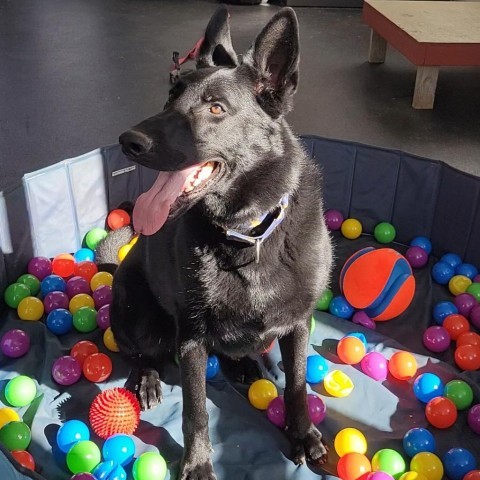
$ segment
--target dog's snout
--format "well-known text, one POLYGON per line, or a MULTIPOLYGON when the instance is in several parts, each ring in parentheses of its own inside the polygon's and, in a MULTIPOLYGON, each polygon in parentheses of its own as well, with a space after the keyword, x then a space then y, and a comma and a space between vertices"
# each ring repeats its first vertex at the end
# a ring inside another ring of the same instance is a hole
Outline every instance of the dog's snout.
POLYGON ((123 133, 119 138, 119 142, 122 146, 122 149, 125 154, 131 157, 137 157, 147 153, 151 150, 153 142, 150 137, 138 131, 132 130, 123 133))

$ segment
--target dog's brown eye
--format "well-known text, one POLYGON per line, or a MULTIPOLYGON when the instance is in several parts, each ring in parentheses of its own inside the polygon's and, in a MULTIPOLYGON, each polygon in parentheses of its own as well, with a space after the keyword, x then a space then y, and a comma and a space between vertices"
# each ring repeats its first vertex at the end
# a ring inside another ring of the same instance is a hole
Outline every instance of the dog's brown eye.
POLYGON ((210 114, 211 113, 215 115, 219 115, 221 114, 225 111, 221 105, 217 103, 214 104, 209 107, 210 114))

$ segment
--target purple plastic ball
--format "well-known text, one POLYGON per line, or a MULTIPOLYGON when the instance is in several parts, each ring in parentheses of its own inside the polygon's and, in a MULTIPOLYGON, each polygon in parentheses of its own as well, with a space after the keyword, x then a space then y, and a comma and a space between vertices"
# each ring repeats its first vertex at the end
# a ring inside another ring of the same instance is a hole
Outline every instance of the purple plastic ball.
POLYGON ((96 477, 90 473, 86 473, 79 473, 72 476, 69 480, 96 480, 96 477))
POLYGON ((78 276, 74 276, 67 281, 66 292, 69 298, 71 298, 78 294, 86 294, 90 295, 91 291, 90 286, 88 282, 85 278, 78 276))
POLYGON ((272 423, 278 427, 283 429, 286 425, 286 419, 285 406, 283 396, 278 396, 273 399, 269 404, 267 408, 267 417, 272 423))
POLYGON ((369 317, 364 311, 358 311, 353 315, 352 319, 353 323, 361 325, 366 328, 373 329, 373 331, 376 327, 376 324, 374 320, 369 317))
POLYGON ((444 352, 449 348, 451 339, 449 333, 444 327, 440 326, 431 326, 425 330, 423 337, 423 343, 426 348, 431 351, 437 353, 444 352))
POLYGON ((480 435, 480 404, 477 404, 470 408, 470 409, 468 413, 467 420, 469 426, 472 430, 474 432, 479 435, 480 435))
POLYGON ((3 354, 8 357, 13 358, 17 358, 21 357, 26 354, 30 347, 30 338, 28 334, 24 331, 20 329, 11 329, 4 334, 1 339, 0 343, 0 347, 3 354))
POLYGON ((316 425, 320 423, 325 419, 326 415, 326 406, 322 399, 318 396, 314 394, 308 394, 307 397, 308 411, 309 417, 312 423, 316 425))
POLYGON ((405 256, 410 265, 414 268, 421 268, 425 266, 428 262, 428 255, 426 251, 422 248, 417 246, 410 246, 406 252, 405 256))
POLYGON ((82 372, 82 368, 79 362, 74 358, 70 356, 63 356, 54 361, 52 368, 52 376, 56 383, 66 386, 71 385, 75 383, 80 379, 82 372))
POLYGON ((45 309, 45 313, 48 314, 52 311, 58 309, 64 309, 68 310, 69 306, 69 301, 68 297, 65 293, 57 291, 53 291, 55 292, 48 293, 43 301, 45 309))
POLYGON ((95 307, 97 310, 104 306, 104 305, 111 304, 112 300, 112 288, 107 285, 101 285, 93 292, 92 296, 95 303, 95 307))
POLYGON ((470 315, 470 321, 473 327, 480 330, 480 305, 477 305, 471 310, 470 315))
POLYGON ((110 328, 110 306, 111 305, 107 304, 98 309, 96 318, 98 327, 103 330, 106 330, 109 326, 110 328))
POLYGON ((381 353, 377 352, 370 352, 365 355, 361 361, 361 368, 364 373, 373 379, 377 381, 383 381, 387 378, 388 368, 388 364, 387 360, 381 353))
POLYGON ((341 212, 337 210, 333 209, 326 210, 324 216, 326 225, 329 230, 334 231, 340 230, 342 224, 344 220, 344 218, 341 212))
POLYGON ((31 274, 35 276, 40 281, 44 279, 44 278, 52 273, 52 263, 48 258, 39 256, 40 257, 35 257, 30 260, 28 264, 27 271, 31 274))
POLYGON ((456 296, 453 301, 458 310, 458 313, 468 318, 473 308, 478 305, 477 301, 474 296, 468 293, 463 293, 456 296))

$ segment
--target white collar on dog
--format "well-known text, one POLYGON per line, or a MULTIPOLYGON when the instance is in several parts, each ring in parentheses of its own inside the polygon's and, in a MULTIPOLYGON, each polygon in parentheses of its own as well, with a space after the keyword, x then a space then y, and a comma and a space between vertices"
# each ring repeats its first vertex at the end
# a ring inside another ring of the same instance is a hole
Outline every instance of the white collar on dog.
POLYGON ((256 263, 259 263, 260 253, 260 248, 262 244, 284 220, 289 201, 289 194, 283 195, 274 211, 275 212, 268 212, 253 221, 246 227, 252 229, 250 233, 252 235, 248 235, 232 230, 227 230, 226 233, 227 239, 234 240, 256 246, 255 259, 256 263), (261 235, 254 235, 255 231, 262 225, 265 220, 270 221, 270 224, 266 227, 261 235), (276 213, 272 220, 271 217, 276 213))

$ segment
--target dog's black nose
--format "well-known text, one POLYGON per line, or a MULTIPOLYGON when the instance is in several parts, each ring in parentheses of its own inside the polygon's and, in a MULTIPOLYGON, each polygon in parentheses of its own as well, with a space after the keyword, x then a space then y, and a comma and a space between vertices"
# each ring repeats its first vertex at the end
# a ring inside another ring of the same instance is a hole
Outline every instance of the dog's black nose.
POLYGON ((119 138, 119 142, 122 146, 123 152, 128 156, 133 157, 137 157, 147 153, 151 150, 153 142, 151 138, 144 134, 138 131, 134 130, 130 130, 123 133, 119 138))

